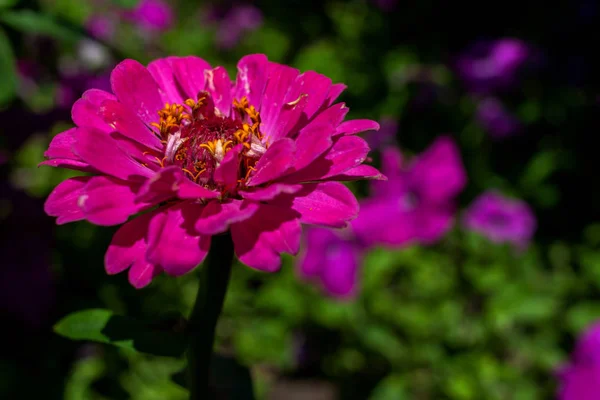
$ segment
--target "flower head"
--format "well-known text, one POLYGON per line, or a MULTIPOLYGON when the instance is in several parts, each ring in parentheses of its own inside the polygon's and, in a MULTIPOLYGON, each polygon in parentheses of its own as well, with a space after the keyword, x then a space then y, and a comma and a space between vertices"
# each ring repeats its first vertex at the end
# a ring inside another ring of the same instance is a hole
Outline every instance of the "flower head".
POLYGON ((531 51, 527 45, 519 39, 511 38, 504 38, 493 41, 483 41, 477 44, 460 56, 456 63, 457 72, 473 92, 488 92, 505 88, 513 83, 520 68, 525 62, 529 56, 531 51))
POLYGON ((157 273, 180 275, 191 270, 205 258, 213 235, 230 231, 238 258, 249 266, 266 271, 276 271, 280 265, 280 252, 296 253, 300 244, 301 223, 342 228, 358 213, 358 204, 353 194, 339 181, 383 177, 376 169, 363 164, 370 148, 356 133, 377 128, 377 122, 366 120, 343 121, 348 110, 343 103, 333 103, 345 87, 315 72, 301 73, 293 68, 268 61, 263 54, 245 56, 239 61, 236 81, 232 83, 223 67, 212 68, 205 60, 195 57, 172 57, 155 60, 146 67, 133 60, 124 60, 111 73, 112 94, 99 90, 89 90, 73 105, 72 114, 76 127, 55 136, 45 156, 49 159, 40 164, 76 169, 93 174, 65 180, 50 195, 45 204, 46 213, 57 217, 58 224, 85 219, 97 225, 123 225, 114 236, 105 257, 107 273, 113 274, 129 269, 130 282, 137 287, 146 286, 157 273))
POLYGON ((507 198, 496 192, 490 191, 481 195, 474 201, 466 212, 463 219, 463 223, 466 228, 480 233, 496 243, 508 242, 513 244, 519 248, 525 248, 536 230, 536 222, 535 217, 532 211, 526 203, 520 200, 507 198))
POLYGON ((129 10, 122 12, 123 17, 133 22, 139 27, 148 31, 164 31, 169 29, 173 25, 174 19, 173 11, 167 2, 160 0, 141 0, 133 10, 129 10))
POLYGON ((462 190, 466 183, 466 174, 462 165, 458 148, 450 138, 445 136, 437 139, 425 152, 418 156, 409 165, 404 165, 401 153, 395 148, 386 149, 382 154, 382 170, 389 180, 385 182, 375 182, 372 186, 373 196, 361 202, 361 211, 359 216, 352 224, 353 230, 363 243, 396 247, 417 242, 427 244, 435 242, 451 227, 454 213, 454 199, 462 190))
POLYGON ((359 267, 362 260, 363 248, 362 244, 358 241, 351 228, 340 230, 335 230, 319 228, 310 228, 305 231, 303 249, 297 263, 299 275, 304 279, 315 283, 323 288, 327 294, 342 299, 352 298, 357 292, 359 267))
POLYGON ((600 395, 600 322, 596 322, 582 335, 577 344, 570 363, 564 366, 559 370, 558 375, 560 382, 558 397, 561 400, 590 400, 597 399, 600 395))

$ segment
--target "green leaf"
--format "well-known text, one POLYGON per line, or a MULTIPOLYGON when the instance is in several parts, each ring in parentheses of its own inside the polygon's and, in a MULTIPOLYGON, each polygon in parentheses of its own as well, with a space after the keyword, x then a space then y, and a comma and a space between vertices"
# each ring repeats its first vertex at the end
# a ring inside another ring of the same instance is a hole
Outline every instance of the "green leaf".
POLYGON ((62 25, 49 15, 45 14, 40 14, 30 10, 22 10, 18 11, 6 12, 0 15, 0 20, 15 29, 27 33, 32 33, 46 35, 60 40, 73 41, 80 39, 80 35, 76 32, 62 25))
POLYGON ((112 0, 112 3, 119 7, 124 8, 132 8, 136 7, 139 2, 139 0, 112 0))
POLYGON ((0 0, 0 9, 5 8, 9 8, 17 4, 19 0, 0 0))
POLYGON ((16 86, 17 80, 15 65, 15 60, 11 45, 4 31, 0 29, 0 76, 2 77, 0 80, 0 105, 7 103, 12 99, 15 93, 17 85, 16 86))
POLYGON ((155 329, 150 324, 127 317, 116 315, 111 310, 101 309, 89 309, 73 313, 65 317, 54 326, 54 332, 73 340, 85 340, 105 343, 124 348, 132 349, 141 352, 156 355, 178 357, 182 355, 185 349, 185 340, 173 331, 155 329))

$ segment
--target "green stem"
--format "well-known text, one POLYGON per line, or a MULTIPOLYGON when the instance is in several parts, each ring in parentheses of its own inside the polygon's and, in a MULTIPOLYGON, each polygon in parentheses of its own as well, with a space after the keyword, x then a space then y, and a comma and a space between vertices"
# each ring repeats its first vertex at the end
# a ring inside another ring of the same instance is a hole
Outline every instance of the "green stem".
POLYGON ((211 246, 205 264, 202 268, 202 275, 196 301, 187 325, 188 341, 188 379, 190 394, 190 400, 204 399, 209 400, 216 396, 209 389, 210 363, 212 354, 216 324, 221 312, 229 280, 233 257, 233 244, 230 233, 213 236, 211 246))

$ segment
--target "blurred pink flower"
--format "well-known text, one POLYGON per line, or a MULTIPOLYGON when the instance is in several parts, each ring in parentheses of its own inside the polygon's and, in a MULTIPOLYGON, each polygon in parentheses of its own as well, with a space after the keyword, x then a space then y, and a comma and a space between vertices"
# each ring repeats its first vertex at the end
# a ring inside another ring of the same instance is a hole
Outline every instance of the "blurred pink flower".
POLYGON ((558 400, 597 400, 600 396, 600 322, 596 322, 590 326, 580 338, 577 343, 570 362, 559 369, 557 374, 560 382, 558 396, 558 400))
POLYGON ((505 197, 498 193, 493 191, 489 191, 479 196, 471 205, 467 210, 463 218, 463 224, 468 229, 477 232, 498 243, 508 242, 514 244, 517 248, 522 249, 526 248, 534 233, 536 228, 536 222, 535 217, 531 209, 524 201, 505 197))
POLYGON ((294 68, 268 61, 263 54, 245 56, 239 61, 237 79, 233 84, 223 66, 214 68, 199 57, 170 57, 153 61, 146 67, 133 60, 125 60, 114 69, 110 78, 113 94, 100 90, 89 90, 73 105, 72 114, 76 126, 56 136, 45 154, 48 159, 40 164, 85 171, 92 174, 68 179, 57 186, 47 199, 44 210, 61 224, 84 219, 98 225, 123 225, 114 236, 105 257, 107 273, 114 274, 129 269, 129 281, 136 287, 144 287, 161 271, 177 277, 188 272, 205 259, 213 235, 230 231, 238 259, 251 267, 266 271, 276 271, 280 265, 280 252, 297 253, 300 241, 301 223, 341 228, 357 215, 358 204, 352 192, 338 181, 383 177, 376 169, 363 164, 369 150, 367 143, 354 134, 379 127, 376 122, 368 120, 343 121, 348 110, 343 103, 333 103, 346 87, 310 70, 302 74, 294 68))
POLYGON ((161 0, 141 0, 133 10, 127 10, 122 12, 122 17, 133 22, 141 28, 150 31, 164 31, 170 29, 174 22, 174 13, 169 3, 161 0))

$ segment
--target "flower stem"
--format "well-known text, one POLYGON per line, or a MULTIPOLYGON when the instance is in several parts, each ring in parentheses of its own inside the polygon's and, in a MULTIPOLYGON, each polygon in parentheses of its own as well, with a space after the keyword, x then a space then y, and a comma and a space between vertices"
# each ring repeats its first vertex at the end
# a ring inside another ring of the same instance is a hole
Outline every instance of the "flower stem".
POLYGON ((229 280, 233 258, 233 244, 230 233, 213 236, 211 246, 205 264, 202 268, 202 275, 196 300, 187 325, 188 341, 188 383, 190 394, 190 400, 202 399, 207 400, 215 398, 209 387, 210 369, 210 362, 212 354, 216 324, 221 312, 229 280))

